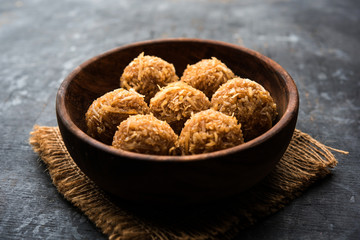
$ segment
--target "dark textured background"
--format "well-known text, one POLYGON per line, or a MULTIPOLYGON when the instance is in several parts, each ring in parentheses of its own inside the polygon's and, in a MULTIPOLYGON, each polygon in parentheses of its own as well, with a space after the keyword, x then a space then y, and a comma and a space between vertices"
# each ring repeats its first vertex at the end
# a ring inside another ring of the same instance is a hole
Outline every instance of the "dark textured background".
POLYGON ((360 165, 359 161, 360 81, 360 43, 360 0, 263 0, 259 1, 211 0, 156 0, 152 1, 138 0, 118 1, 85 0, 63 1, 28 0, 24 1, 1 0, 0 5, 0 212, 0 239, 106 239, 91 222, 59 195, 51 182, 47 173, 28 143, 29 134, 34 124, 56 126, 54 106, 57 88, 70 71, 88 58, 120 45, 150 39, 181 37, 214 39, 237 44, 256 50, 278 62, 292 75, 299 89, 301 103, 297 128, 330 146, 349 151, 347 156, 336 154, 339 163, 331 176, 316 184, 284 209, 240 234, 239 239, 360 239, 360 165))

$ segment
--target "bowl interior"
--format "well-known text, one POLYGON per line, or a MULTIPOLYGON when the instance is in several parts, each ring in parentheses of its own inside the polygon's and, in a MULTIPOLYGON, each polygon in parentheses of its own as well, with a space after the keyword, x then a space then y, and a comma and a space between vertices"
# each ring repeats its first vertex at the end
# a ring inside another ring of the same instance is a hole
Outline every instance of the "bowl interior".
POLYGON ((106 53, 91 59, 81 65, 67 78, 72 80, 67 82, 68 85, 66 89, 65 100, 66 108, 71 119, 82 131, 86 133, 86 128, 84 116, 91 103, 97 98, 109 91, 119 88, 120 83, 119 80, 124 68, 136 57, 142 52, 148 55, 152 55, 160 57, 174 65, 179 78, 188 64, 193 64, 203 59, 215 57, 223 62, 237 75, 243 78, 248 78, 262 84, 270 93, 277 105, 279 119, 284 115, 289 101, 289 92, 281 72, 273 70, 275 62, 254 51, 233 45, 211 41, 179 40, 169 40, 167 41, 152 41, 134 44, 112 50, 106 53))

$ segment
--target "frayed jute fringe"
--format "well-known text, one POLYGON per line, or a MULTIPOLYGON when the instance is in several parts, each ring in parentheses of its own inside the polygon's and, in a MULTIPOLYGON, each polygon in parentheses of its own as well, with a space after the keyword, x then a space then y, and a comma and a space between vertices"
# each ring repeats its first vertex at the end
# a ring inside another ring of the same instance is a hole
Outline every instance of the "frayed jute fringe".
POLYGON ((270 175, 256 186, 241 195, 226 201, 206 206, 201 206, 173 209, 147 209, 143 207, 120 202, 112 198, 105 193, 84 174, 76 165, 67 151, 57 127, 51 127, 35 126, 30 138, 30 143, 46 165, 54 185, 65 198, 78 208, 110 239, 121 239, 126 240, 135 239, 158 239, 162 240, 171 239, 232 239, 240 231, 282 208, 292 200, 300 195, 306 188, 319 179, 329 174, 331 168, 335 167, 337 161, 331 151, 336 151, 342 153, 346 152, 328 147, 299 130, 295 130, 292 140, 285 154, 270 175))

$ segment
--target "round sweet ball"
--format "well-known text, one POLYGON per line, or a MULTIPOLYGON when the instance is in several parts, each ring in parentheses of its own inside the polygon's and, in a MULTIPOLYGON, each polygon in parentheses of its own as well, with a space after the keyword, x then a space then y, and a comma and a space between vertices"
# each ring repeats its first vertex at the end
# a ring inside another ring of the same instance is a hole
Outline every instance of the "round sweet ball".
POLYGON ((239 78, 235 78, 230 80, 224 84, 216 91, 211 100, 212 108, 226 114, 235 116, 241 124, 244 137, 246 141, 250 140, 260 135, 272 127, 272 124, 277 115, 276 104, 268 91, 261 85, 248 79, 239 78))
POLYGON ((178 146, 184 156, 185 155, 198 154, 211 152, 229 148, 243 143, 244 141, 240 124, 237 123, 237 119, 235 117, 229 116, 214 110, 210 109, 208 110, 202 111, 195 114, 187 121, 179 137, 178 146))
POLYGON ((149 104, 150 99, 155 95, 159 88, 167 85, 168 83, 176 81, 179 79, 175 71, 174 65, 167 62, 159 57, 145 55, 142 53, 126 66, 120 79, 120 86, 127 89, 133 88, 136 91, 145 96, 145 101, 149 104))
POLYGON ((95 100, 90 106, 87 111, 85 115, 85 119, 87 127, 87 134, 105 143, 110 145, 117 127, 122 121, 126 119, 131 115, 141 114, 145 114, 149 113, 149 107, 145 102, 143 96, 139 94, 133 90, 128 91, 124 89, 120 88, 113 91, 107 93, 95 100))
POLYGON ((138 153, 160 155, 173 155, 175 152, 175 145, 177 140, 177 136, 172 129, 167 123, 156 118, 152 115, 134 115, 136 116, 131 116, 120 124, 114 136, 112 144, 113 147, 124 150, 138 153))
POLYGON ((168 85, 158 92, 150 101, 150 110, 154 115, 156 117, 169 123, 176 133, 180 133, 187 119, 189 119, 193 113, 199 112, 210 108, 210 102, 204 93, 196 89, 181 81, 177 81, 168 85))
POLYGON ((204 59, 192 65, 188 65, 184 71, 181 80, 195 88, 200 90, 204 92, 206 96, 210 99, 216 90, 224 83, 230 79, 234 78, 235 76, 231 69, 229 69, 226 65, 216 58, 212 57, 211 59, 204 59))

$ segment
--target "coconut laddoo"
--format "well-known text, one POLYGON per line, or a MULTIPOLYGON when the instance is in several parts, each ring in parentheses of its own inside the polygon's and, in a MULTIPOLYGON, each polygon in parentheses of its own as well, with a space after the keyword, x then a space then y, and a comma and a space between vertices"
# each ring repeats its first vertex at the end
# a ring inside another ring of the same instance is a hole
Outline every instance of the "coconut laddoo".
POLYGON ((195 114, 187 121, 181 133, 177 144, 183 155, 198 154, 216 151, 236 146, 243 143, 244 141, 241 128, 241 124, 238 124, 236 118, 219 112, 212 109, 202 111, 195 114))
POLYGON ((200 111, 205 110, 210 108, 210 102, 204 93, 199 90, 194 88, 183 82, 179 81, 172 83, 160 90, 150 101, 150 112, 154 114, 154 116, 169 123, 176 133, 180 133, 186 120, 190 118, 192 113, 195 113, 200 111))
POLYGON ((124 70, 122 75, 120 79, 120 86, 123 88, 128 89, 132 88, 136 91, 145 96, 145 102, 149 103, 150 99, 159 91, 159 87, 165 86, 171 82, 178 81, 179 78, 176 74, 175 69, 173 64, 171 64, 160 58, 155 56, 144 55, 142 52, 139 56, 129 63, 124 70))
POLYGON ((214 93, 222 84, 235 77, 234 73, 223 63, 215 57, 210 58, 212 59, 204 59, 192 65, 188 65, 184 71, 181 80, 193 87, 200 90, 205 93, 205 94, 210 100, 214 93))
POLYGON ((134 152, 147 154, 162 155, 167 155, 172 154, 175 149, 175 145, 177 140, 177 136, 172 129, 167 123, 156 118, 152 115, 134 115, 136 116, 131 116, 120 124, 114 136, 112 144, 113 147, 124 150, 134 152))
POLYGON ((216 91, 211 100, 212 108, 226 114, 235 116, 241 124, 244 137, 246 141, 250 140, 260 135, 272 127, 272 124, 277 115, 276 104, 268 91, 261 85, 248 79, 239 78, 235 78, 230 80, 224 84, 216 91))
POLYGON ((149 113, 149 108, 145 102, 142 96, 133 90, 128 91, 124 89, 120 88, 113 91, 107 93, 92 102, 85 115, 85 119, 87 127, 87 133, 91 136, 107 144, 111 144, 114 134, 117 129, 117 127, 123 120, 127 119, 130 115, 141 114, 145 114, 149 113))

